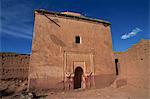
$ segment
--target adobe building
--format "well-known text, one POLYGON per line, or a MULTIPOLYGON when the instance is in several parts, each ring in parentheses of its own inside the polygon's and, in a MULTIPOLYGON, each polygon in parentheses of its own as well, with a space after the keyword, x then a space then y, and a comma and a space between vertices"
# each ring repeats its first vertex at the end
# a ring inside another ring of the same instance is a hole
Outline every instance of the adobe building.
POLYGON ((113 83, 116 76, 115 64, 114 59, 114 54, 112 50, 112 41, 110 27, 110 23, 106 21, 95 19, 88 18, 76 13, 68 12, 64 12, 60 13, 56 12, 50 12, 43 10, 36 10, 34 14, 34 33, 32 47, 32 53, 30 62, 29 75, 29 89, 39 89, 62 90, 68 90, 82 88, 84 89, 96 87, 97 88, 102 88, 108 86, 113 83))
POLYGON ((6 52, 4 53, 0 53, 0 80, 16 80, 14 79, 23 80, 28 79, 29 71, 29 65, 30 55, 26 54, 21 54, 6 52))
POLYGON ((150 82, 149 83, 150 79, 150 63, 149 65, 150 59, 150 40, 148 40, 142 39, 140 42, 134 45, 126 51, 124 52, 118 52, 114 53, 116 54, 116 60, 119 60, 117 61, 118 71, 118 77, 117 79, 121 81, 119 82, 123 82, 121 84, 117 86, 124 85, 125 85, 125 81, 126 83, 126 84, 134 86, 139 88, 143 88, 147 90, 147 93, 149 88, 150 82))

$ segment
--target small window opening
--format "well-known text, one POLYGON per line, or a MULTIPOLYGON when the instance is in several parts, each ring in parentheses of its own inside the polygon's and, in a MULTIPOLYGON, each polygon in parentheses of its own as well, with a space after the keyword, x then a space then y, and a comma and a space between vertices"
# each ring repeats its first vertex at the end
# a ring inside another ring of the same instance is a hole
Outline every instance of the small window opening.
POLYGON ((116 71, 116 75, 119 75, 118 68, 118 59, 115 59, 116 71))
POLYGON ((80 36, 76 36, 75 39, 75 43, 80 44, 81 40, 80 41, 80 36))

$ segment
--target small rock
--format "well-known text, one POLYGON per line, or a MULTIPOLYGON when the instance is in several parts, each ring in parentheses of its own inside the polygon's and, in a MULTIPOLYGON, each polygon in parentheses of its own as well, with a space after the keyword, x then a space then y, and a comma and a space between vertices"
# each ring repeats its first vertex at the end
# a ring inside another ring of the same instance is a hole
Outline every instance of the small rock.
POLYGON ((54 92, 50 92, 50 94, 54 94, 54 92))
POLYGON ((62 92, 62 94, 65 94, 65 92, 62 92))
POLYGON ((33 96, 32 93, 28 93, 28 96, 33 96))
POLYGON ((22 94, 21 93, 21 98, 25 98, 26 97, 22 94))

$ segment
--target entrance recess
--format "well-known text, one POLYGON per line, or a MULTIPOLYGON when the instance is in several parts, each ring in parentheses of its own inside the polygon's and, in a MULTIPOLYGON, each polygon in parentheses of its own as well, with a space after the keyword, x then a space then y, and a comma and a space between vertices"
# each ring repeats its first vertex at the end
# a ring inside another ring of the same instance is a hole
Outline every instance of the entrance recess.
POLYGON ((83 69, 80 67, 76 67, 75 71, 74 82, 74 89, 76 89, 81 88, 81 84, 82 80, 83 69))

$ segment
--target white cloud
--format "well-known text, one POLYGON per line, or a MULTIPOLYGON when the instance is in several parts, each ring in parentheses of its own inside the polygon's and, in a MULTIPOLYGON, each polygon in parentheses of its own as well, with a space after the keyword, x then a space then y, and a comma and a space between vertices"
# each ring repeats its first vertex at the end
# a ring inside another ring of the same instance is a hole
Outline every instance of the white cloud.
POLYGON ((31 35, 27 35, 24 33, 17 33, 7 30, 3 30, 3 34, 4 33, 11 36, 22 38, 28 39, 32 39, 32 36, 31 35))
POLYGON ((142 31, 141 29, 136 27, 136 28, 131 31, 133 32, 127 33, 121 36, 121 39, 127 39, 132 37, 136 35, 138 35, 136 34, 142 31))

